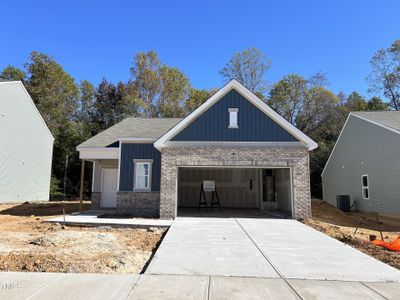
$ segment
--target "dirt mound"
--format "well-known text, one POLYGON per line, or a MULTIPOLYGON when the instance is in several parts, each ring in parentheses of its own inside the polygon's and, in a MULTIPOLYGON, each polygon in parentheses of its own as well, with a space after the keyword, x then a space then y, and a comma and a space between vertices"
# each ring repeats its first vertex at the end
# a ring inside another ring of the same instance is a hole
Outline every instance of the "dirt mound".
POLYGON ((55 245, 54 241, 48 237, 46 236, 40 236, 31 240, 29 243, 30 244, 43 247, 48 247, 54 245, 55 245))
MULTIPOLYGON (((32 202, 29 206, 29 213, 24 217, 21 205, 0 205, 0 271, 64 272, 99 273, 137 273, 141 271, 157 247, 166 229, 154 228, 148 229, 120 228, 113 228, 109 226, 97 227, 72 227, 55 224, 42 223, 43 218, 36 217, 35 215, 47 215, 62 210, 66 203, 60 203, 58 207, 53 202, 51 205, 43 204, 36 206, 32 202)), ((79 203, 68 203, 73 207, 77 207, 79 203)), ((22 204, 26 208, 27 204, 22 204)))
POLYGON ((379 227, 383 230, 383 238, 387 241, 394 240, 400 233, 400 224, 395 222, 390 218, 379 215, 379 226, 376 219, 376 214, 372 214, 356 212, 345 213, 333 206, 319 199, 313 199, 312 204, 312 209, 313 217, 304 221, 305 224, 359 250, 360 251, 394 267, 400 269, 400 253, 390 251, 378 246, 371 244, 369 240, 369 235, 375 235, 380 239, 379 227), (359 226, 355 235, 354 234, 356 227, 359 226))

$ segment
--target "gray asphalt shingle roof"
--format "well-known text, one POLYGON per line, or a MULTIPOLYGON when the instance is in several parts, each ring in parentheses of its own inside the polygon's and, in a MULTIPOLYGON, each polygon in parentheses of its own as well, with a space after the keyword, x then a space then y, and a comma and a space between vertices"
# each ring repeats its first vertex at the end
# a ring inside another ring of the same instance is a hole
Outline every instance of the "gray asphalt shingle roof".
POLYGON ((132 117, 126 119, 115 125, 92 137, 79 145, 78 147, 106 147, 115 142, 121 138, 152 138, 157 139, 177 124, 177 123, 183 119, 177 118, 136 118, 132 117))
POLYGON ((353 114, 369 120, 380 124, 391 128, 400 132, 400 111, 365 111, 361 112, 353 112, 353 114))

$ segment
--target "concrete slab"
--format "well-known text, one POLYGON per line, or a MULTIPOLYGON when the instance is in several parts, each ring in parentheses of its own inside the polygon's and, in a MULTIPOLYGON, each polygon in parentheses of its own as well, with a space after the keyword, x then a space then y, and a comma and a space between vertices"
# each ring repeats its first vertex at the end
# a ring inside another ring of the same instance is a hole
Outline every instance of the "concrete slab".
POLYGON ((244 231, 239 226, 237 223, 227 224, 228 223, 214 224, 216 223, 202 225, 202 224, 174 224, 174 229, 164 238, 163 243, 164 244, 178 243, 188 245, 197 245, 201 244, 206 245, 218 244, 227 245, 236 245, 251 246, 253 244, 244 231))
POLYGON ((305 242, 312 240, 318 239, 318 244, 311 244, 315 247, 336 247, 340 242, 297 221, 295 220, 283 220, 259 219, 255 220, 243 219, 237 219, 238 222, 244 229, 258 246, 280 247, 293 247, 294 244, 297 247, 307 247, 311 245, 305 242))
MULTIPOLYGON (((65 224, 70 225, 77 225, 100 226, 118 226, 141 227, 170 227, 174 220, 149 219, 143 218, 98 218, 96 214, 90 215, 69 215, 65 217, 65 224)), ((44 221, 44 222, 53 223, 64 223, 63 217, 58 217, 50 219, 44 221)))
POLYGON ((51 273, 44 273, 4 272, 0 272, 0 299, 14 299, 12 300, 27 299, 31 295, 37 292, 48 285, 61 276, 61 274, 51 273))
POLYGON ((330 280, 365 281, 377 281, 381 282, 394 281, 400 281, 400 271, 330 237, 307 226, 295 220, 247 219, 238 219, 239 223, 257 245, 284 277, 289 278, 300 278, 330 280))
POLYGON ((175 226, 176 225, 185 224, 199 224, 203 225, 220 224, 232 224, 230 225, 237 223, 235 218, 217 218, 197 217, 177 217, 174 221, 175 226))
POLYGON ((369 282, 365 282, 364 284, 378 293, 388 299, 400 299, 400 283, 379 283, 373 282, 375 283, 369 282))
POLYGON ((171 274, 194 275, 238 276, 253 277, 279 277, 278 275, 255 247, 250 247, 230 245, 196 245, 174 244, 166 244, 162 243, 152 260, 145 274, 171 274))
POLYGON ((347 282, 331 281, 309 280, 288 280, 288 282, 296 291, 302 298, 306 300, 311 299, 337 300, 344 299, 360 300, 377 299, 384 299, 376 293, 369 289, 360 282, 347 282))
POLYGON ((260 219, 200 218, 176 218, 146 271, 147 274, 171 274, 258 277, 270 277, 275 278, 280 275, 287 278, 353 281, 382 282, 400 282, 400 271, 395 269, 295 220, 273 219, 260 219))
POLYGON ((370 257, 347 246, 343 246, 335 248, 316 248, 312 247, 302 247, 300 251, 298 247, 289 248, 261 247, 262 251, 285 278, 298 278, 328 280, 361 281, 373 281, 377 282, 400 281, 400 271, 370 257))
POLYGON ((282 299, 287 300, 294 299, 298 299, 290 287, 285 283, 283 279, 259 278, 224 277, 210 277, 210 300, 238 300, 247 299, 251 300, 272 299, 282 299))
POLYGON ((136 274, 124 275, 86 274, 62 274, 49 285, 34 293, 26 299, 35 299, 39 300, 46 299, 68 300, 115 299, 125 299, 128 295, 140 275, 136 274))
POLYGON ((208 276, 195 276, 173 275, 142 275, 129 296, 128 299, 142 300, 150 300, 169 299, 173 300, 178 299, 186 299, 199 300, 208 299, 208 276))

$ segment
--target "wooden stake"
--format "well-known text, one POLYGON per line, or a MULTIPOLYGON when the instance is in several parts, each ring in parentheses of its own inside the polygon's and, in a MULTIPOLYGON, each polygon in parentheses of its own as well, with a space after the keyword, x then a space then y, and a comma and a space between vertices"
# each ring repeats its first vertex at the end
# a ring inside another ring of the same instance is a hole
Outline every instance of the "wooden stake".
POLYGON ((85 165, 85 161, 83 158, 81 166, 81 173, 80 190, 80 196, 79 211, 82 211, 83 194, 84 188, 84 173, 85 165))

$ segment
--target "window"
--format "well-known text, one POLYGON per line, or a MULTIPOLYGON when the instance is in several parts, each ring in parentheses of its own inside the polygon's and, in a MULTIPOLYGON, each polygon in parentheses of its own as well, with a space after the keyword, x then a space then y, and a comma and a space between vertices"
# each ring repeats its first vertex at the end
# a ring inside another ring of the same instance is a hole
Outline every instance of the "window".
POLYGON ((151 189, 151 176, 152 164, 152 160, 134 160, 134 191, 150 191, 151 189))
POLYGON ((362 191, 363 199, 369 199, 369 181, 367 173, 366 175, 361 175, 362 187, 362 191))
POLYGON ((238 128, 238 108, 229 108, 229 128, 238 128))

